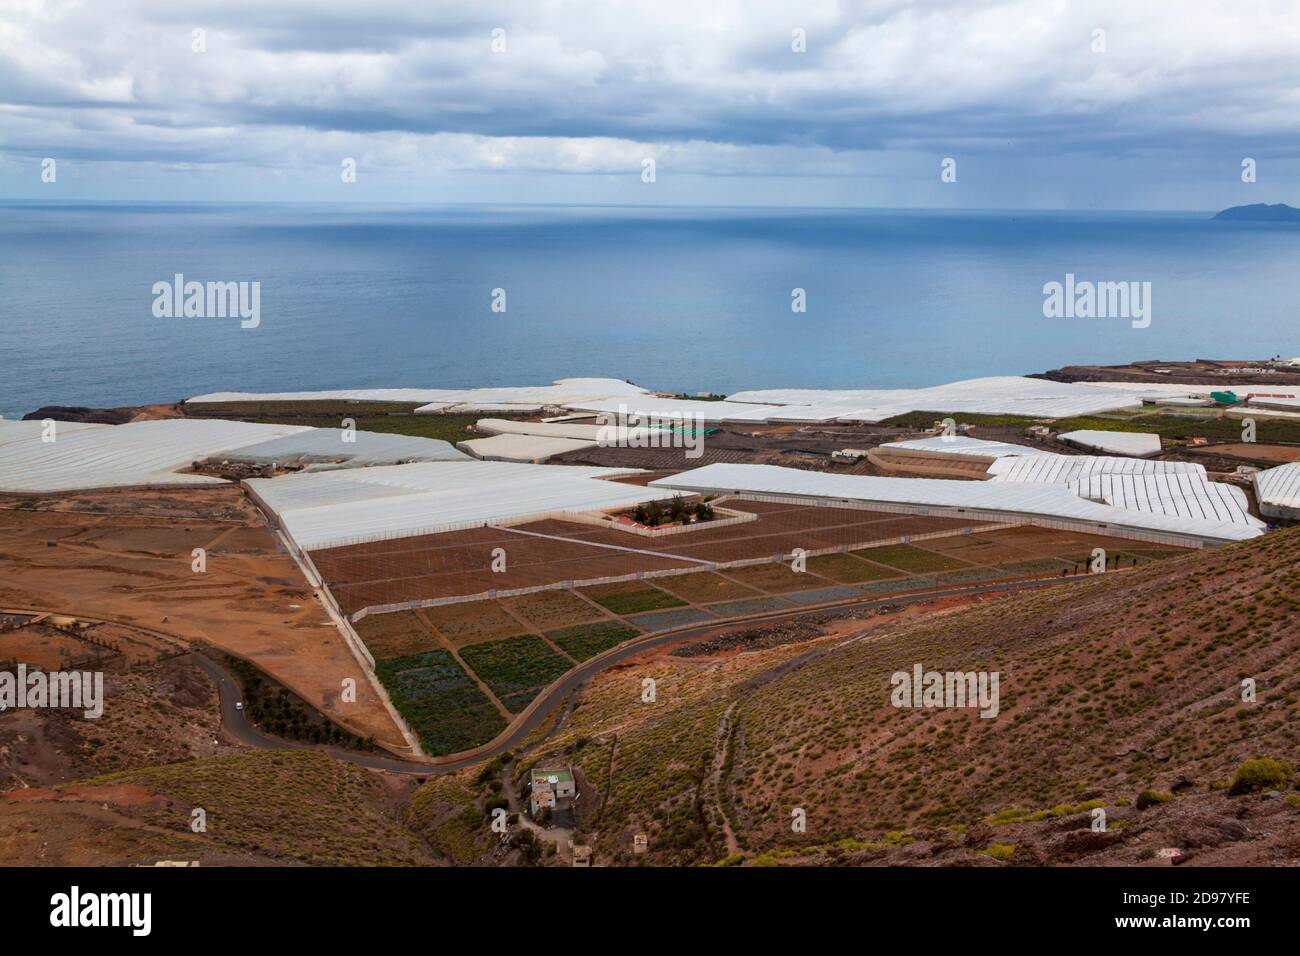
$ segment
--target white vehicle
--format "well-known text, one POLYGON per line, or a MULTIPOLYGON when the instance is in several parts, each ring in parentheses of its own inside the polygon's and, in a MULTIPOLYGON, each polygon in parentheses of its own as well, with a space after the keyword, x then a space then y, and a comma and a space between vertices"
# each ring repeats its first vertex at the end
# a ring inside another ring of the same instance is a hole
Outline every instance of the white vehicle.
POLYGON ((235 710, 243 712, 243 704, 240 700, 235 703, 235 710))

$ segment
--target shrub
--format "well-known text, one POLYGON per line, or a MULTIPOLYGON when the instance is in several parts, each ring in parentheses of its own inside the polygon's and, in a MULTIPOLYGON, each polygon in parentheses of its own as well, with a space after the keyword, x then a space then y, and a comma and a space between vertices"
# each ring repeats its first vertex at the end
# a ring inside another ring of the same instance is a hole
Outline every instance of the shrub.
POLYGON ((1135 804, 1136 808, 1140 811, 1152 806, 1172 800, 1174 798, 1172 793, 1152 790, 1148 789, 1141 792, 1138 796, 1135 804))
POLYGON ((1007 860, 1015 851, 1017 845, 1011 844, 998 844, 994 843, 984 850, 978 851, 991 857, 996 860, 1003 861, 1007 860))
POLYGON ((1285 785, 1291 776, 1292 770, 1290 765, 1281 761, 1265 758, 1247 760, 1237 770, 1229 791, 1230 795, 1237 795, 1257 790, 1270 789, 1278 789, 1285 785))

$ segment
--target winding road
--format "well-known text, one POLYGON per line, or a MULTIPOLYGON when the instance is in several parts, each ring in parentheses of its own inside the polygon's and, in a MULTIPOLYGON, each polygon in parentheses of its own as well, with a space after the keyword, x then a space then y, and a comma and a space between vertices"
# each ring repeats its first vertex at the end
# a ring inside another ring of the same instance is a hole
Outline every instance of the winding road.
POLYGON ((492 742, 464 756, 451 756, 423 762, 353 752, 329 747, 314 747, 265 735, 248 721, 246 714, 235 706, 240 699, 240 684, 226 668, 201 653, 192 653, 191 659, 212 678, 219 691, 223 731, 239 742, 253 748, 279 750, 322 749, 334 758, 372 769, 423 776, 449 774, 485 762, 517 746, 540 725, 558 703, 597 674, 647 650, 674 643, 702 638, 729 627, 754 627, 834 614, 927 602, 947 597, 1025 590, 1061 585, 1090 578, 1086 575, 965 587, 766 614, 740 620, 719 621, 663 632, 611 649, 574 667, 550 686, 492 742))

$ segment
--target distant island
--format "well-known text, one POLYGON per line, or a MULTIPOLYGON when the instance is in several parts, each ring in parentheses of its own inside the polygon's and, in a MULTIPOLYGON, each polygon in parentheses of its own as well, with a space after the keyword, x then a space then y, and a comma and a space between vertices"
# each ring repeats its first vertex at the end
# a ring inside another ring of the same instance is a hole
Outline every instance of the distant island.
POLYGON ((1270 204, 1258 203, 1232 207, 1219 212, 1213 218, 1217 220, 1268 222, 1300 222, 1300 210, 1283 203, 1270 204))

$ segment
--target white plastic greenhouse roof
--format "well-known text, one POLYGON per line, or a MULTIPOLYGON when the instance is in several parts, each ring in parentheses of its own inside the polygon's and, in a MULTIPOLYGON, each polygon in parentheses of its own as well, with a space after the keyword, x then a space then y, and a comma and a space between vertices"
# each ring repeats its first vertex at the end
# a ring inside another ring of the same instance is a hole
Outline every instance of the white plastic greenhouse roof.
POLYGON ((905 389, 776 389, 738 392, 725 401, 661 398, 625 381, 605 378, 562 379, 549 386, 457 389, 362 389, 263 393, 225 392, 196 396, 188 402, 340 400, 418 402, 417 412, 480 411, 531 411, 551 405, 592 412, 625 413, 671 419, 698 418, 708 422, 797 422, 848 421, 873 422, 914 411, 1023 415, 1038 418, 1058 418, 1141 406, 1139 395, 1149 389, 1142 385, 1064 383, 1025 377, 1005 376, 973 379, 925 388, 905 389))
POLYGON ((1214 401, 1207 396, 1168 396, 1160 395, 1149 397, 1156 404, 1162 406, 1193 407, 1203 407, 1213 405, 1214 401))
POLYGON ((1267 395, 1252 395, 1249 399, 1249 403, 1252 407, 1257 406, 1287 410, 1300 411, 1300 397, 1294 397, 1277 394, 1269 394, 1267 395))
POLYGON ((768 403, 787 406, 770 416, 773 421, 815 421, 834 420, 873 422, 914 411, 1012 414, 1039 418, 1059 418, 1141 406, 1136 386, 1126 392, 1079 383, 1062 383, 1026 377, 1003 376, 972 379, 932 387, 911 389, 857 389, 843 390, 783 389, 742 391, 729 396, 730 403, 768 403))
POLYGON ((595 440, 589 440, 521 434, 499 434, 488 437, 457 442, 457 447, 477 459, 512 462, 540 462, 566 452, 586 450, 598 446, 595 440))
POLYGON ((1077 456, 1046 454, 1034 456, 1000 458, 989 466, 988 473, 994 482, 1015 483, 1043 483, 1066 484, 1100 474, 1189 474, 1206 481, 1206 471, 1202 465, 1195 463, 1163 461, 1107 456, 1077 456))
POLYGON ((1013 443, 985 440, 961 435, 947 436, 938 436, 887 443, 879 446, 883 449, 897 449, 980 457, 993 459, 1003 457, 1051 454, 1043 450, 1013 443))
POLYGON ((1211 392, 1227 390, 1229 386, 1184 384, 1161 382, 1142 382, 1102 381, 1086 383, 1092 387, 1124 392, 1133 392, 1141 395, 1182 396, 1208 396, 1211 392))
POLYGON ((361 431, 347 432, 341 429, 311 428, 303 431, 225 452, 215 458, 260 463, 283 463, 301 460, 311 462, 304 470, 314 471, 427 461, 451 461, 466 460, 466 455, 441 440, 395 434, 361 431), (352 441, 344 440, 350 434, 352 441))
POLYGON ((1267 515, 1275 517, 1300 518, 1300 462, 1293 462, 1258 472, 1254 476, 1254 485, 1261 512, 1267 515))
POLYGON ((274 513, 299 549, 314 550, 378 540, 436 533, 549 514, 622 507, 665 496, 656 489, 601 479, 635 472, 627 469, 469 461, 401 465, 247 480, 244 484, 274 513))
MULTIPOLYGON (((45 420, 12 420, 0 419, 0 446, 28 440, 34 438, 39 439, 45 430, 45 420)), ((79 431, 112 427, 108 425, 88 423, 54 421, 54 434, 57 436, 79 431)))
POLYGON ((1254 418, 1271 419, 1281 419, 1292 420, 1300 418, 1300 411, 1286 411, 1253 406, 1247 408, 1239 407, 1229 408, 1223 413, 1228 417, 1238 419, 1254 418))
POLYGON ((746 404, 730 401, 713 401, 667 398, 647 394, 606 400, 568 403, 569 408, 606 414, 617 419, 627 416, 637 416, 634 425, 653 426, 659 421, 698 420, 709 422, 735 421, 740 422, 763 422, 786 410, 774 405, 746 404))
POLYGON ((308 430, 300 426, 272 425, 202 419, 168 419, 56 432, 55 442, 42 442, 39 431, 21 440, 9 442, 0 447, 0 491, 34 493, 113 487, 168 485, 173 486, 220 484, 220 479, 179 472, 197 461, 222 452, 308 430))
POLYGON ((1230 484, 1210 482, 1191 474, 1131 475, 1118 474, 1098 474, 1070 484, 1070 488, 1083 497, 1095 500, 1101 499, 1119 508, 1262 529, 1264 524, 1249 514, 1249 501, 1242 490, 1230 484))
POLYGON ((574 378, 559 380, 548 386, 502 387, 461 389, 417 388, 341 389, 331 390, 254 393, 250 392, 220 392, 196 396, 187 400, 191 403, 322 400, 412 402, 430 407, 421 410, 435 411, 462 405, 484 410, 499 409, 520 405, 535 408, 545 405, 561 405, 572 402, 642 394, 644 390, 625 381, 605 378, 574 378))
POLYGON ((561 423, 527 422, 498 419, 480 419, 475 426, 477 431, 489 435, 514 434, 553 438, 564 438, 611 444, 633 437, 650 433, 653 429, 642 427, 630 428, 612 423, 605 425, 567 422, 561 423))
POLYGON ((1078 430, 1060 434, 1057 438, 1066 442, 1110 454, 1138 457, 1143 457, 1159 453, 1161 449, 1161 440, 1159 434, 1147 433, 1092 430, 1078 430))
POLYGON ((1253 395, 1263 398, 1267 396, 1278 396, 1286 398, 1300 398, 1300 388, 1285 385, 1251 384, 1241 384, 1197 385, 1165 383, 1089 382, 1094 387, 1135 393, 1145 398, 1157 399, 1185 397, 1207 398, 1212 392, 1232 392, 1244 400, 1253 395))
POLYGON ((452 403, 438 402, 416 408, 415 414, 437 414, 512 413, 539 414, 545 409, 546 405, 537 403, 484 402, 474 402, 452 403))
POLYGON ((932 509, 982 512, 990 516, 1037 518, 1091 526, 1105 533, 1141 532, 1174 535, 1210 542, 1241 540, 1262 534, 1262 528, 1229 522, 1202 520, 1124 509, 1086 500, 1062 484, 1018 484, 918 478, 891 478, 821 473, 770 465, 718 463, 651 482, 651 486, 707 493, 743 492, 849 500, 932 509))

